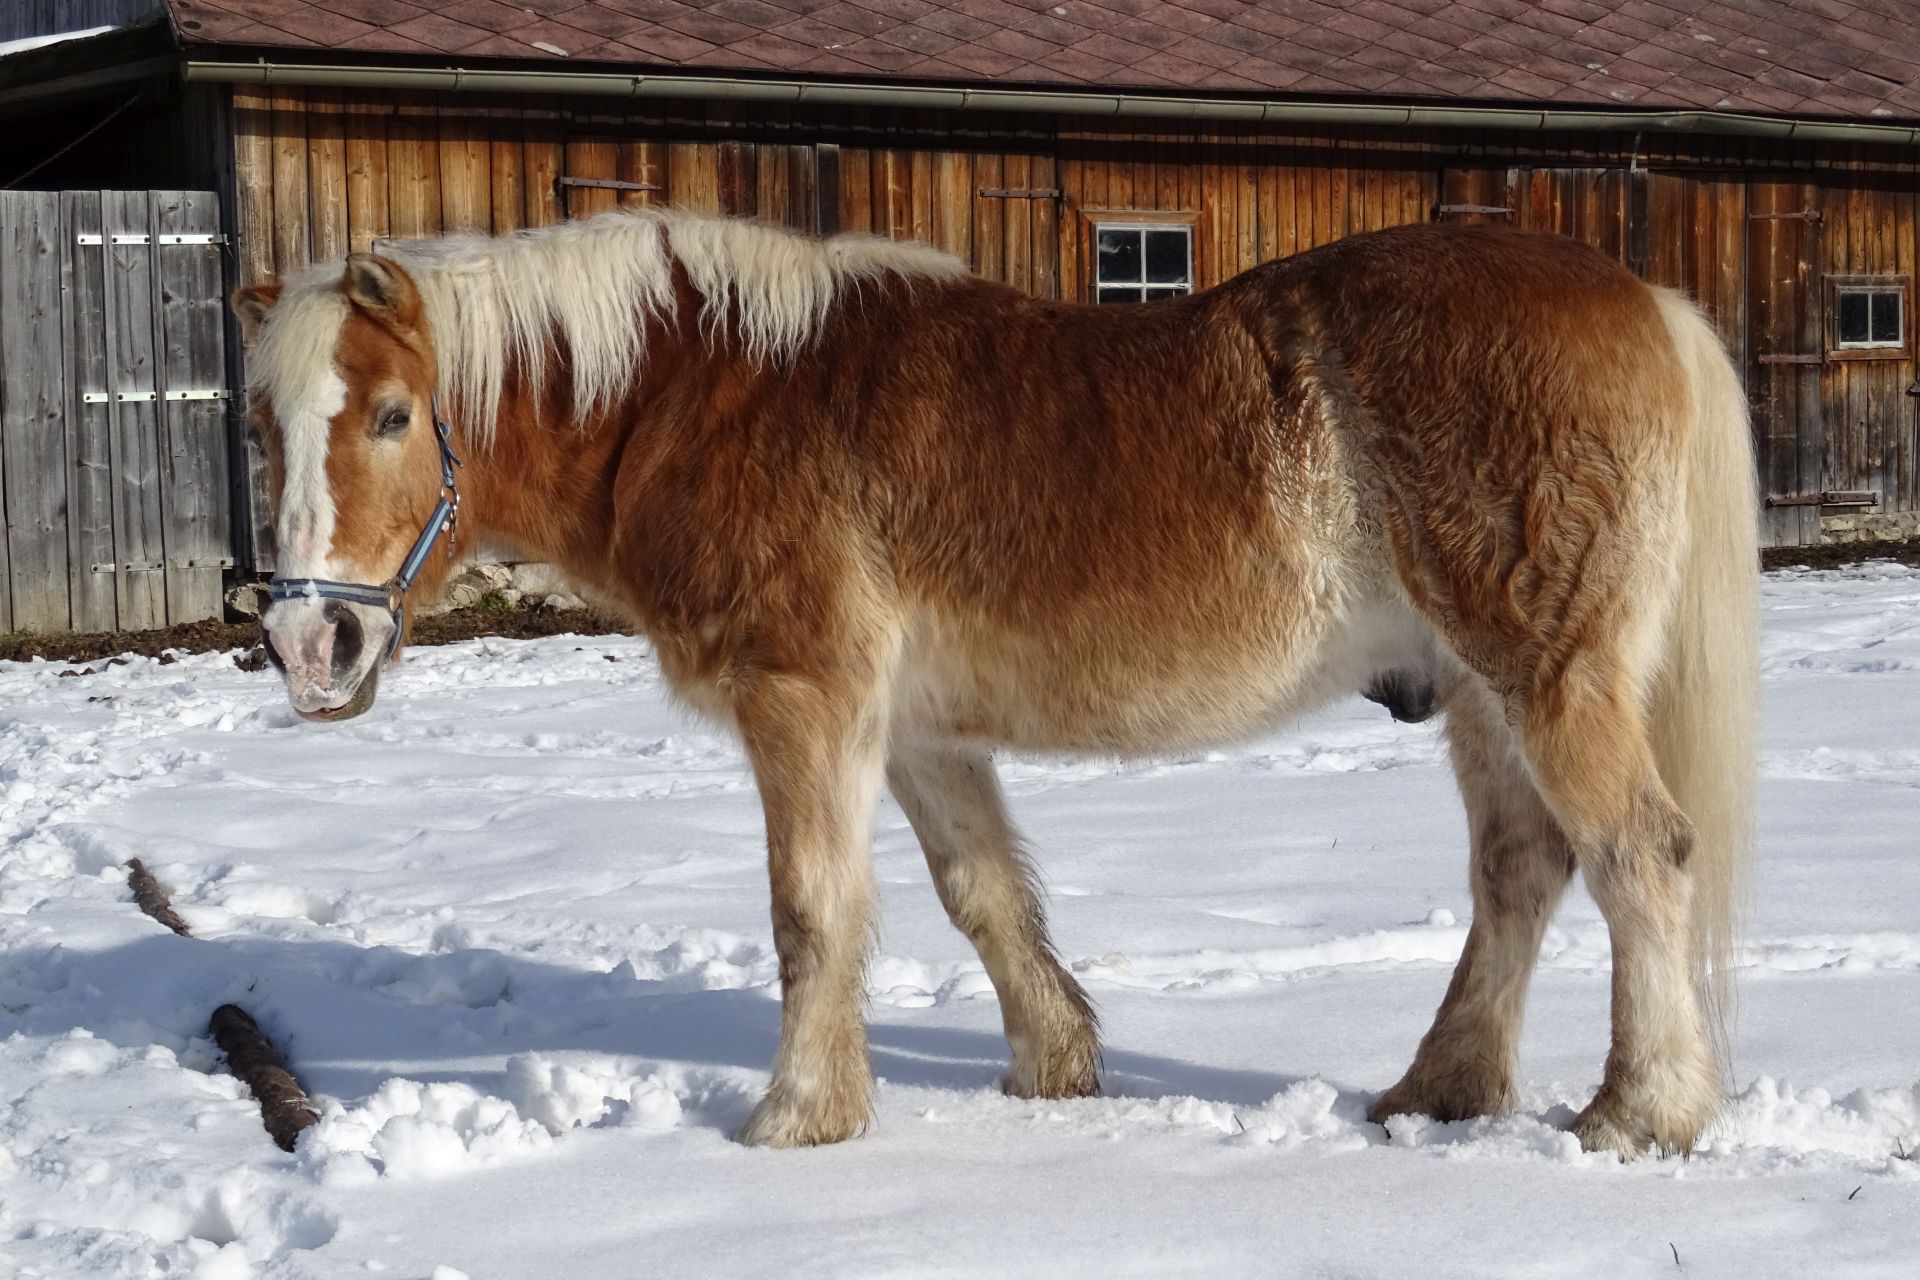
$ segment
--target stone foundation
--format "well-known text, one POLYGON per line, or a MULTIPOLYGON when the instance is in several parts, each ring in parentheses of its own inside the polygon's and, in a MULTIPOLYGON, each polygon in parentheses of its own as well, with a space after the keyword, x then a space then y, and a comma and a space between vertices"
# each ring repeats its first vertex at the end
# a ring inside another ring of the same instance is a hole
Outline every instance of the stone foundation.
MULTIPOLYGON (((551 565, 540 563, 489 563, 470 565, 454 577, 439 599, 409 603, 422 617, 479 605, 490 597, 509 607, 532 601, 550 608, 586 608, 587 602, 575 594, 551 565)), ((232 613, 256 618, 265 596, 251 583, 231 588, 226 598, 232 613)))
POLYGON ((1852 513, 1823 516, 1821 520, 1822 542, 1832 544, 1905 540, 1920 537, 1920 510, 1883 513, 1852 513))

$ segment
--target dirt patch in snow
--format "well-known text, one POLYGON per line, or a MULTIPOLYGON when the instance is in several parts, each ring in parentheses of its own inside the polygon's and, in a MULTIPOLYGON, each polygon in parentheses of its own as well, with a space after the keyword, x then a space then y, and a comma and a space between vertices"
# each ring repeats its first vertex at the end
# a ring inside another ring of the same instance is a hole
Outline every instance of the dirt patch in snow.
MULTIPOLYGON (((58 634, 20 633, 0 636, 0 661, 26 661, 36 658, 58 662, 94 662, 126 654, 166 659, 170 652, 194 653, 244 650, 234 660, 246 670, 265 667, 265 652, 259 648, 259 623, 206 620, 156 630, 58 634)), ((627 632, 632 628, 618 618, 590 609, 558 609, 535 605, 493 607, 483 604, 414 620, 411 642, 416 645, 439 645, 481 637, 532 638, 565 634, 595 635, 627 632)))
POLYGON ((1767 570, 1797 567, 1820 569, 1839 568, 1872 561, 1885 561, 1920 567, 1920 539, 1892 542, 1879 541, 1792 547, 1766 548, 1761 551, 1762 568, 1767 570))

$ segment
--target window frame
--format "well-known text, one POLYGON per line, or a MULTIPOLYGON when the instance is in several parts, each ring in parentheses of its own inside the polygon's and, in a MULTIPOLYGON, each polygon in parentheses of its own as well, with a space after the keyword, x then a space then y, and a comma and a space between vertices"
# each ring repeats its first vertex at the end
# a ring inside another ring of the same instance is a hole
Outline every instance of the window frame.
POLYGON ((1823 323, 1825 355, 1828 360, 1848 361, 1909 359, 1913 350, 1913 306, 1911 278, 1908 274, 1882 274, 1830 275, 1824 277, 1823 299, 1824 305, 1823 323), (1896 343, 1862 343, 1843 344, 1840 337, 1840 298, 1847 294, 1897 293, 1900 309, 1900 336, 1896 343))
MULTIPOLYGON (((1184 296, 1193 296, 1208 286, 1201 280, 1201 267, 1205 260, 1199 211, 1190 210, 1152 210, 1098 207, 1078 209, 1082 224, 1081 282, 1080 293, 1082 302, 1099 305, 1099 233, 1102 228, 1120 228, 1140 230, 1185 230, 1188 258, 1184 296)), ((1140 288, 1170 286, 1150 286, 1143 283, 1140 288)), ((1142 271, 1144 277, 1144 242, 1142 271)))

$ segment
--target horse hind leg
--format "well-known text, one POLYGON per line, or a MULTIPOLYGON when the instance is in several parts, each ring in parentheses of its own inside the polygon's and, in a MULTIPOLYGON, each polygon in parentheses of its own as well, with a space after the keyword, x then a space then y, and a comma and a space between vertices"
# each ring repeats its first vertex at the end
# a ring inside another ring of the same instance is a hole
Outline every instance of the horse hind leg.
POLYGON ((1476 676, 1461 671, 1445 691, 1446 730, 1451 758, 1467 809, 1471 847, 1470 878, 1475 911, 1465 947, 1436 1016, 1403 1078, 1376 1101, 1368 1115, 1376 1124, 1401 1114, 1422 1114, 1446 1121, 1503 1113, 1512 1107, 1515 1056, 1526 992, 1544 930, 1575 868, 1574 854, 1527 773, 1517 739, 1506 724, 1493 692, 1476 676))
POLYGON ((1567 675, 1529 698, 1522 733, 1525 752, 1543 796, 1566 833, 1582 873, 1609 926, 1612 955, 1612 1038, 1600 1090, 1572 1126, 1585 1148, 1633 1158, 1651 1144, 1666 1152, 1688 1152, 1720 1106, 1722 1081, 1707 1038, 1705 1014, 1696 982, 1696 947, 1689 860, 1694 838, 1693 825, 1673 801, 1658 771, 1636 685, 1620 662, 1610 672, 1603 661, 1592 661, 1580 676, 1567 675))
POLYGON ((1019 838, 1008 818, 992 762, 985 751, 943 745, 895 744, 887 768, 888 782, 920 841, 938 893, 954 925, 973 943, 997 992, 1012 1058, 1005 1091, 1019 1097, 1063 1098, 1094 1095, 1099 1091, 1097 1021, 1083 989, 1059 962, 1048 937, 1042 901, 1019 838))

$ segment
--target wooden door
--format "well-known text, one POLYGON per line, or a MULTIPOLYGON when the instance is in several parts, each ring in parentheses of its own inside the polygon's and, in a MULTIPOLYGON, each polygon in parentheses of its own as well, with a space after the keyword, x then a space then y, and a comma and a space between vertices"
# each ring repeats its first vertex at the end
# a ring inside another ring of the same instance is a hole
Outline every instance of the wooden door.
POLYGON ((220 615, 225 570, 234 565, 221 250, 217 196, 207 191, 0 192, 0 374, 0 450, 6 518, 0 623, 24 631, 146 629, 220 615))
POLYGON ((1764 507, 1761 538, 1770 545, 1802 545, 1820 541, 1821 494, 1827 486, 1823 472, 1821 407, 1822 333, 1817 265, 1820 259, 1821 223, 1815 186, 1803 181, 1754 178, 1747 183, 1746 287, 1749 317, 1747 379, 1764 507))

